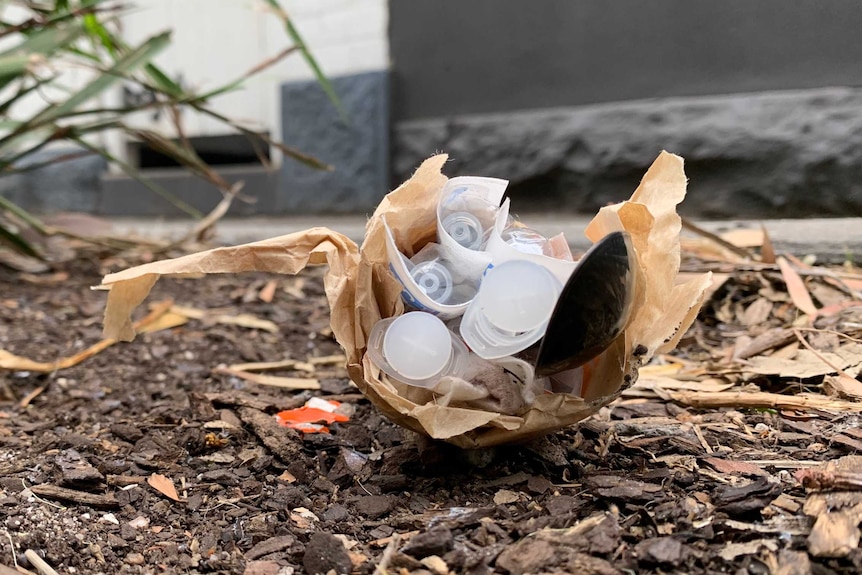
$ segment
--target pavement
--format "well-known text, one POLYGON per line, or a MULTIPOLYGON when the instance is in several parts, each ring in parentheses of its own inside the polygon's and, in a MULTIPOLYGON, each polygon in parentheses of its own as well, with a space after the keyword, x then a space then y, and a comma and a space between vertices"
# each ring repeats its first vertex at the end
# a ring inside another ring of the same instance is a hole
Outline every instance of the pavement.
MULTIPOLYGON (((850 260, 862 264, 862 217, 855 218, 748 220, 716 221, 692 220, 695 224, 712 233, 721 234, 735 230, 760 230, 764 225, 777 252, 788 252, 800 257, 814 255, 820 263, 839 263, 850 260)), ((364 215, 310 215, 281 217, 257 217, 226 219, 219 221, 216 228, 216 241, 226 244, 239 244, 278 236, 319 226, 328 227, 345 235, 358 243, 362 240, 367 219, 364 215)), ((521 220, 543 234, 552 235, 563 232, 574 250, 583 250, 590 246, 583 233, 590 217, 541 213, 543 214, 520 214, 521 220)), ((129 233, 158 238, 178 238, 189 231, 191 224, 189 220, 176 221, 138 218, 111 218, 115 233, 129 233)), ((684 231, 684 236, 693 236, 692 232, 684 231)))

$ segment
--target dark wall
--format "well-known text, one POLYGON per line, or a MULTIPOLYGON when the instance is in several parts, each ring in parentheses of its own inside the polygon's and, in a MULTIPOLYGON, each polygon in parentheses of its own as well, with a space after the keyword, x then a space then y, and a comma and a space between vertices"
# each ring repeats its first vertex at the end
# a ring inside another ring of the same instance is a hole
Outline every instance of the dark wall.
POLYGON ((671 96, 689 96, 771 90, 862 85, 862 2, 855 0, 443 0, 434 1, 390 0, 390 51, 393 68, 393 121, 671 96))

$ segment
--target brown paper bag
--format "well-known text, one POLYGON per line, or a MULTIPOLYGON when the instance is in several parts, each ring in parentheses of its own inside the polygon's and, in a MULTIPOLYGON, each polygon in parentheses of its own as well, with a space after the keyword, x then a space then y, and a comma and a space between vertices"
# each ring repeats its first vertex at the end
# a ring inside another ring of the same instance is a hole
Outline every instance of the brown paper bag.
POLYGON ((711 279, 709 273, 681 284, 677 280, 680 259, 679 236, 682 224, 675 207, 684 198, 686 185, 682 159, 664 151, 656 160, 629 201, 602 209, 585 231, 592 242, 615 230, 625 230, 631 234, 639 263, 637 295, 630 325, 608 350, 593 362, 590 383, 585 399, 566 394, 541 394, 526 413, 520 416, 436 404, 431 392, 388 380, 365 354, 366 339, 377 320, 402 314, 401 285, 388 271, 382 219, 384 214, 400 250, 409 257, 435 238, 437 197, 448 179, 440 172, 448 156, 438 155, 424 161, 412 178, 384 198, 369 221, 361 249, 343 235, 323 227, 239 246, 218 248, 170 260, 151 263, 106 276, 100 288, 109 289, 105 320, 105 336, 130 341, 135 336, 130 317, 161 275, 228 273, 255 271, 294 274, 310 264, 329 264, 324 283, 330 308, 333 333, 346 354, 349 376, 362 392, 389 420, 417 432, 468 449, 531 439, 579 421, 610 402, 637 379, 637 369, 655 353, 671 350, 694 320, 711 279))

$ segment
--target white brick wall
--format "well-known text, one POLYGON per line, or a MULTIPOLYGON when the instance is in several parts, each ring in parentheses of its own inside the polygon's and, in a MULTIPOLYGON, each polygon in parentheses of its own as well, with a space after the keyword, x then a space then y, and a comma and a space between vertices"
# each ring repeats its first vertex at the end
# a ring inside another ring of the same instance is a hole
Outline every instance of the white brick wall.
MULTIPOLYGON (((124 36, 133 44, 168 27, 174 29, 173 44, 157 61, 172 77, 181 73, 185 84, 209 90, 238 76, 292 44, 280 21, 263 3, 246 0, 139 0, 139 6, 123 20, 124 36)), ((336 76, 388 68, 387 21, 387 0, 282 0, 282 4, 327 76, 336 76)), ((212 104, 216 110, 280 137, 279 85, 287 81, 313 79, 313 74, 299 53, 295 53, 247 82, 244 89, 218 97, 212 104)), ((184 118, 184 126, 190 136, 223 134, 227 132, 217 121, 188 113, 184 118)), ((120 142, 112 143, 116 153, 124 153, 120 142)), ((136 121, 151 124, 150 118, 143 116, 136 121)))
MULTIPOLYGON (((237 78, 256 65, 292 44, 278 18, 260 0, 135 0, 129 14, 122 18, 123 35, 133 46, 166 29, 173 29, 173 43, 156 61, 172 78, 181 74, 184 84, 201 90, 211 89, 237 78)), ((282 0, 282 4, 327 76, 337 76, 388 68, 387 0, 282 0)), ((220 96, 211 102, 215 110, 257 129, 267 131, 280 138, 279 85, 288 81, 313 79, 313 73, 297 51, 248 81, 242 89, 220 96)), ((230 133, 221 123, 188 110, 182 119, 188 136, 218 135, 230 133)), ((127 148, 120 133, 108 133, 100 136, 101 143, 117 156, 127 159, 127 148)), ((16 116, 25 117, 42 108, 51 94, 43 91, 24 102, 16 116)), ((63 77, 64 84, 72 89, 83 86, 90 77, 88 72, 66 67, 63 77)), ((133 123, 170 132, 170 124, 164 120, 154 125, 151 114, 138 114, 133 123)), ((121 91, 117 89, 103 95, 101 105, 116 106, 121 105, 121 91)), ((13 21, 24 13, 3 5, 3 15, 13 21)), ((5 44, 14 43, 8 37, 5 44)))

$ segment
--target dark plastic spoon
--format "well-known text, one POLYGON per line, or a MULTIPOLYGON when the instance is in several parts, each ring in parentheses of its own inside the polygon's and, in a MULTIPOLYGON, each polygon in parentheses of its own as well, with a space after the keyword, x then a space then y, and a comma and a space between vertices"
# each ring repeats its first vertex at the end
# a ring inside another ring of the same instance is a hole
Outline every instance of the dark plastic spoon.
POLYGON ((626 325, 630 316, 635 287, 635 257, 629 234, 625 232, 613 232, 600 240, 583 256, 561 292, 538 352, 535 367, 537 376, 546 376, 578 367, 602 353, 620 334, 626 325))

